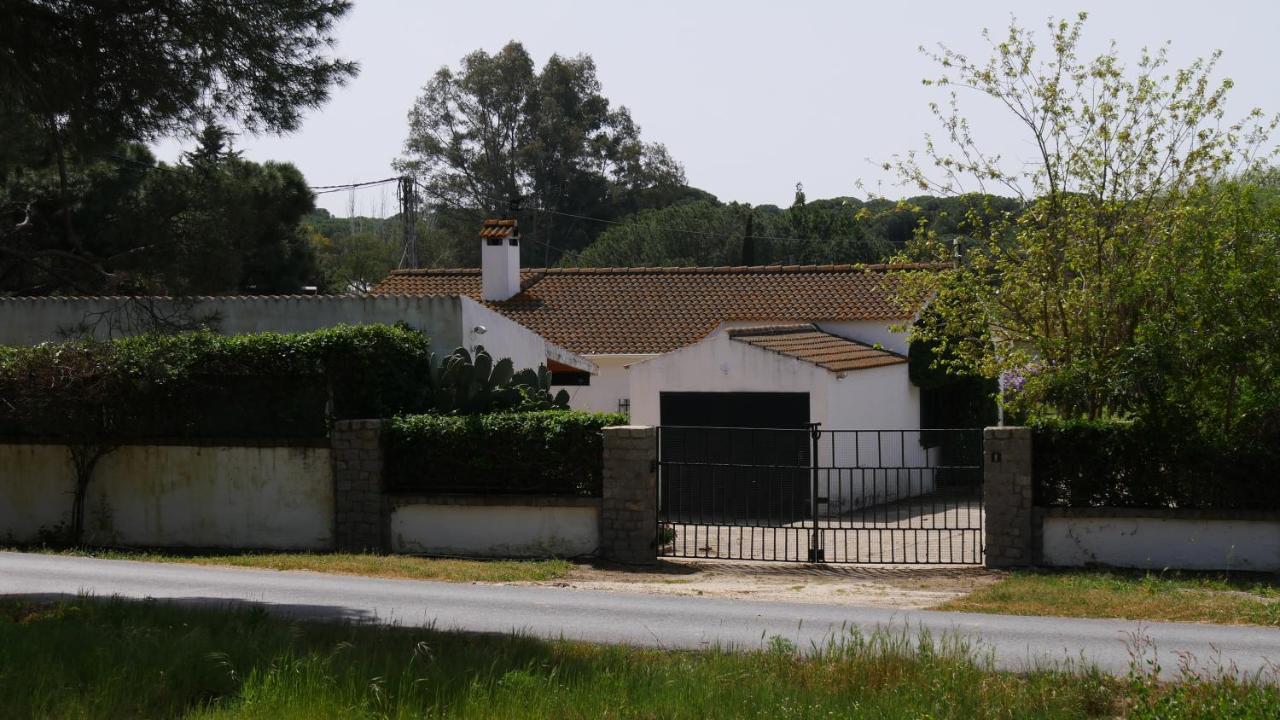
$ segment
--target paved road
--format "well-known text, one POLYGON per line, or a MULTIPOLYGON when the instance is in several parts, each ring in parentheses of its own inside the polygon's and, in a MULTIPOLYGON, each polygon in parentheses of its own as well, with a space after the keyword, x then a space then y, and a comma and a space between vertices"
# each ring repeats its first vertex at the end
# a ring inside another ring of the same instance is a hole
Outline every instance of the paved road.
POLYGON ((783 636, 804 649, 859 627, 864 633, 878 628, 915 632, 925 628, 937 637, 948 633, 972 639, 993 653, 998 667, 1017 670, 1058 661, 1087 661, 1117 675, 1129 670, 1131 634, 1139 630, 1155 644, 1166 677, 1177 671, 1179 653, 1192 653, 1201 669, 1234 663, 1241 673, 1255 673, 1280 660, 1280 630, 1269 628, 1006 616, 747 601, 602 592, 540 587, 460 584, 136 562, 0 552, 0 596, 89 594, 176 599, 181 602, 221 605, 233 600, 262 603, 274 612, 305 618, 368 620, 484 632, 521 632, 543 637, 680 648, 719 646, 757 648, 773 636, 783 636))

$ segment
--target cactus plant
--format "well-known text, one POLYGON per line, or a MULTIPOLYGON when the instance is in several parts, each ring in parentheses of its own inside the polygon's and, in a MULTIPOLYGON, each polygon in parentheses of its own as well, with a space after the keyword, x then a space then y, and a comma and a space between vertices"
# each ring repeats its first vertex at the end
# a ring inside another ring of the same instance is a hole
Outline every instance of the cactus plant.
POLYGON ((551 375, 545 366, 516 372, 510 359, 506 358, 496 361, 482 346, 477 346, 474 357, 464 348, 458 348, 437 365, 432 361, 431 379, 433 411, 444 414, 466 414, 507 410, 544 410, 568 408, 568 393, 562 390, 554 397, 550 396, 551 375))

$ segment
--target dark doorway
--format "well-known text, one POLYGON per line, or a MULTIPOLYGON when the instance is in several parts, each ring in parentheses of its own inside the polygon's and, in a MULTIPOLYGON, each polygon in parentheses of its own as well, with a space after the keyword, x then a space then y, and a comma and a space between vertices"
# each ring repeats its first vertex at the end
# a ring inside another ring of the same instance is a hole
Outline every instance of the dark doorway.
POLYGON ((809 393, 733 392, 662 392, 660 396, 661 425, 668 426, 773 428, 805 429, 810 421, 809 393))
POLYGON ((673 392, 660 394, 660 461, 663 466, 660 501, 663 516, 683 522, 706 523, 755 520, 772 523, 791 523, 809 516, 811 439, 808 431, 809 415, 808 393, 718 392, 673 392))

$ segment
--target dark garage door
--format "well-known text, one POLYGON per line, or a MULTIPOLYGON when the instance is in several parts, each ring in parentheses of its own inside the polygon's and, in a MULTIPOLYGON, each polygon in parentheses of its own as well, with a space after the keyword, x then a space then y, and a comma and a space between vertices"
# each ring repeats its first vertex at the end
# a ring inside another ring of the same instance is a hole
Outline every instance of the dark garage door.
POLYGON ((667 426, 777 428, 804 429, 809 422, 809 393, 732 392, 662 392, 660 396, 661 425, 667 426))
POLYGON ((661 428, 660 432, 661 490, 661 513, 669 519, 690 522, 722 522, 736 519, 767 518, 775 522, 793 522, 807 517, 810 511, 810 438, 806 430, 809 420, 809 395, 805 393, 769 393, 665 392, 660 395, 661 428))

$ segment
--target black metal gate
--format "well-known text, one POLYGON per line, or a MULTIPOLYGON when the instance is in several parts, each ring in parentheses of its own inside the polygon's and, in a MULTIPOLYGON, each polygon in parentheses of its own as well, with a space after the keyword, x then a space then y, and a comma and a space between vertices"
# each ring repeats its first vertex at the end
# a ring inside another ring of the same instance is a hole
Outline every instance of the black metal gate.
POLYGON ((658 428, 659 556, 805 562, 916 564, 978 564, 983 562, 982 439, 981 429, 891 430, 824 430, 815 425, 807 429, 779 429, 663 426, 658 428))

